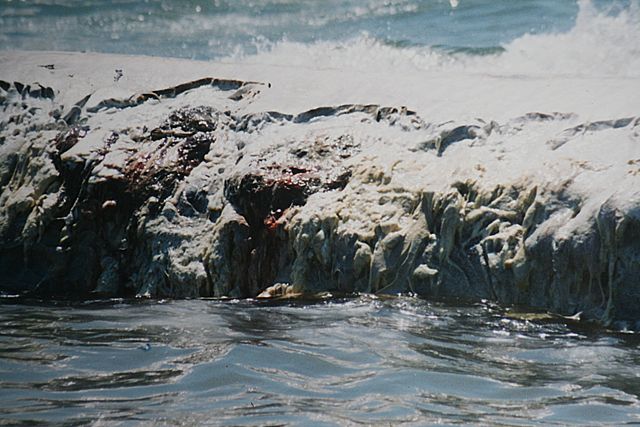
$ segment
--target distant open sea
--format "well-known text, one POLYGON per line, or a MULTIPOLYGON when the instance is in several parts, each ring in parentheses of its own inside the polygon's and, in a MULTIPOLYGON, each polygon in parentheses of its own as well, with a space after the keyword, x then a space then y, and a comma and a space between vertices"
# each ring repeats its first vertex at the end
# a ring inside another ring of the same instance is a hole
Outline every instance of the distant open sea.
MULTIPOLYGON (((596 326, 483 301, 472 305, 413 298, 361 295, 343 299, 274 302, 219 300, 146 301, 134 300, 65 301, 24 300, 0 294, 0 425, 36 426, 239 425, 520 425, 640 425, 640 338, 638 334, 609 331, 596 326)), ((372 68, 401 78, 405 74, 462 72, 526 78, 628 79, 631 97, 640 80, 640 1, 567 0, 113 0, 0 0, 0 50, 62 50, 176 57, 210 61, 331 69, 353 74, 372 68)))

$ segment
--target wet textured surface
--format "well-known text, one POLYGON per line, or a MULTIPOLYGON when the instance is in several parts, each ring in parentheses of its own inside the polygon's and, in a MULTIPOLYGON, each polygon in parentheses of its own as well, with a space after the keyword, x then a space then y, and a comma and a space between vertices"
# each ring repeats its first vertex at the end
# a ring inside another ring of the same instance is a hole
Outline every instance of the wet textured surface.
POLYGON ((6 298, 0 307, 0 423, 32 425, 81 425, 100 422, 110 425, 307 425, 402 424, 422 425, 426 423, 514 425, 620 425, 640 422, 640 341, 637 335, 613 333, 540 315, 522 313, 486 304, 455 306, 431 303, 412 298, 374 299, 366 296, 353 299, 315 302, 271 303, 202 300, 147 302, 117 300, 97 302, 45 304, 16 304, 6 298))
MULTIPOLYGON (((358 18, 345 21, 350 36, 319 31, 313 41, 293 35, 271 37, 258 26, 267 46, 256 53, 230 33, 221 38, 236 47, 220 54, 179 54, 218 60, 204 62, 84 53, 1 52, 0 97, 0 290, 58 297, 249 297, 320 292, 409 293, 429 298, 487 299, 596 320, 614 328, 640 330, 640 249, 640 102, 630 95, 638 86, 638 0, 606 5, 599 1, 509 3, 430 0, 373 1, 363 8, 348 2, 344 6, 358 18), (362 35, 358 24, 372 15, 414 32, 405 42, 376 31, 362 35), (448 42, 417 38, 430 29, 432 19, 451 29, 448 42), (457 30, 477 38, 477 27, 484 27, 495 41, 478 45, 455 40, 457 30), (502 26, 509 21, 519 29, 509 36, 502 26), (470 26, 450 27, 451 20, 461 19, 470 26), (549 26, 524 23, 547 18, 549 26), (405 20, 414 18, 420 27, 410 29, 405 20)), ((125 10, 163 9, 172 2, 122 2, 111 11, 92 3, 74 10, 67 1, 26 3, 0 10, 0 28, 5 21, 35 24, 42 19, 70 30, 84 43, 80 22, 59 20, 60 14, 105 15, 125 10)), ((331 5, 264 0, 252 2, 240 16, 251 16, 282 30, 295 28, 281 16, 337 17, 331 5)), ((145 37, 163 43, 163 55, 175 55, 168 43, 180 38, 173 30, 193 28, 180 19, 181 13, 217 17, 239 10, 221 1, 213 8, 173 9, 176 27, 151 25, 167 37, 145 37)), ((146 14, 122 36, 137 46, 119 45, 119 52, 157 54, 152 45, 137 44, 139 25, 148 25, 146 14)), ((43 45, 21 45, 15 35, 8 38, 10 47, 47 48, 43 45)), ((62 43, 60 48, 81 49, 62 43)))

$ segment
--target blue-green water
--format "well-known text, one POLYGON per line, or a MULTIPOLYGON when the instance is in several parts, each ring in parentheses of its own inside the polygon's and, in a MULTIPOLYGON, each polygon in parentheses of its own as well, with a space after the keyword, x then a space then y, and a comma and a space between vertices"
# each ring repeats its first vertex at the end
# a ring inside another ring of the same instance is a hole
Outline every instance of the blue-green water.
POLYGON ((151 0, 89 1, 60 0, 38 1, 3 1, 0 15, 1 41, 4 48, 53 50, 80 50, 170 56, 204 59, 222 57, 238 52, 254 52, 262 45, 284 41, 307 43, 322 41, 344 41, 364 34, 391 45, 440 46, 451 49, 499 49, 501 45, 527 33, 567 31, 572 27, 578 12, 577 3, 570 1, 542 0, 513 1, 509 0, 464 0, 454 9, 447 0, 394 0, 345 1, 339 0, 317 1, 313 0, 287 1, 278 0, 184 1, 151 0))
POLYGON ((59 50, 151 55, 222 61, 241 61, 289 66, 364 70, 373 68, 400 75, 414 71, 455 68, 498 74, 506 72, 519 75, 540 74, 602 76, 639 76, 640 72, 640 2, 636 0, 259 0, 123 0, 113 1, 91 0, 0 0, 0 50, 59 50))
POLYGON ((485 303, 469 306, 443 305, 412 298, 377 299, 367 297, 329 302, 266 304, 249 301, 225 302, 200 300, 159 302, 130 302, 120 301, 49 305, 0 304, 0 419, 8 424, 41 425, 251 425, 518 425, 617 425, 640 423, 640 341, 637 335, 617 334, 551 319, 531 321, 516 313, 485 303))
MULTIPOLYGON (((342 42, 367 37, 392 47, 427 46, 455 52, 489 53, 499 51, 508 43, 527 34, 562 33, 574 28, 581 6, 572 0, 461 0, 454 8, 449 0, 324 0, 257 0, 120 0, 116 1, 40 0, 34 1, 0 0, 0 46, 4 49, 67 50, 171 56, 200 59, 219 58, 241 53, 252 54, 266 46, 284 42, 311 44, 325 41, 342 42)), ((633 1, 601 1, 584 2, 582 7, 596 10, 607 15, 614 15, 634 7, 633 1)))

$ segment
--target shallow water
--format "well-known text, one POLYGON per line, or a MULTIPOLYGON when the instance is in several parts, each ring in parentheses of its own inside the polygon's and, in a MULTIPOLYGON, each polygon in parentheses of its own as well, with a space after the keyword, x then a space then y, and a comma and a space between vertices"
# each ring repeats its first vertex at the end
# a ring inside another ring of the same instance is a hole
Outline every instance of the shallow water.
POLYGON ((3 303, 0 307, 0 421, 25 425, 144 424, 189 425, 301 425, 406 424, 581 425, 640 423, 640 340, 637 335, 617 334, 548 318, 540 320, 486 303, 469 306, 451 306, 405 297, 382 299, 365 296, 354 299, 302 303, 270 303, 199 300, 155 302, 119 301, 47 304, 23 304, 3 303))

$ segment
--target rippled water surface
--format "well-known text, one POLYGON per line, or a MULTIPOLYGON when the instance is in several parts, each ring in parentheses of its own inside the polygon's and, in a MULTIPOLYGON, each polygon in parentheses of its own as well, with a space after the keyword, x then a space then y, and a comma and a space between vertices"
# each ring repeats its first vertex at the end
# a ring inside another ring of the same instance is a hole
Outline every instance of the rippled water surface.
POLYGON ((365 296, 356 299, 303 303, 226 302, 202 300, 157 302, 120 301, 48 304, 16 304, 5 302, 0 305, 0 423, 32 425, 85 425, 244 425, 465 424, 526 425, 606 424, 640 424, 640 340, 637 335, 618 334, 549 318, 537 319, 487 304, 468 306, 447 306, 410 298, 379 299, 365 296))
POLYGON ((453 9, 449 0, 297 0, 293 1, 271 0, 121 0, 108 2, 92 0, 0 0, 0 37, 4 49, 83 50, 183 57, 204 59, 223 57, 235 52, 252 53, 261 46, 284 41, 311 43, 326 40, 346 40, 364 33, 390 44, 413 45, 440 45, 453 48, 484 48, 493 47, 529 32, 534 33, 567 30, 572 27, 578 7, 575 1, 531 0, 514 2, 510 0, 462 0, 453 9))

